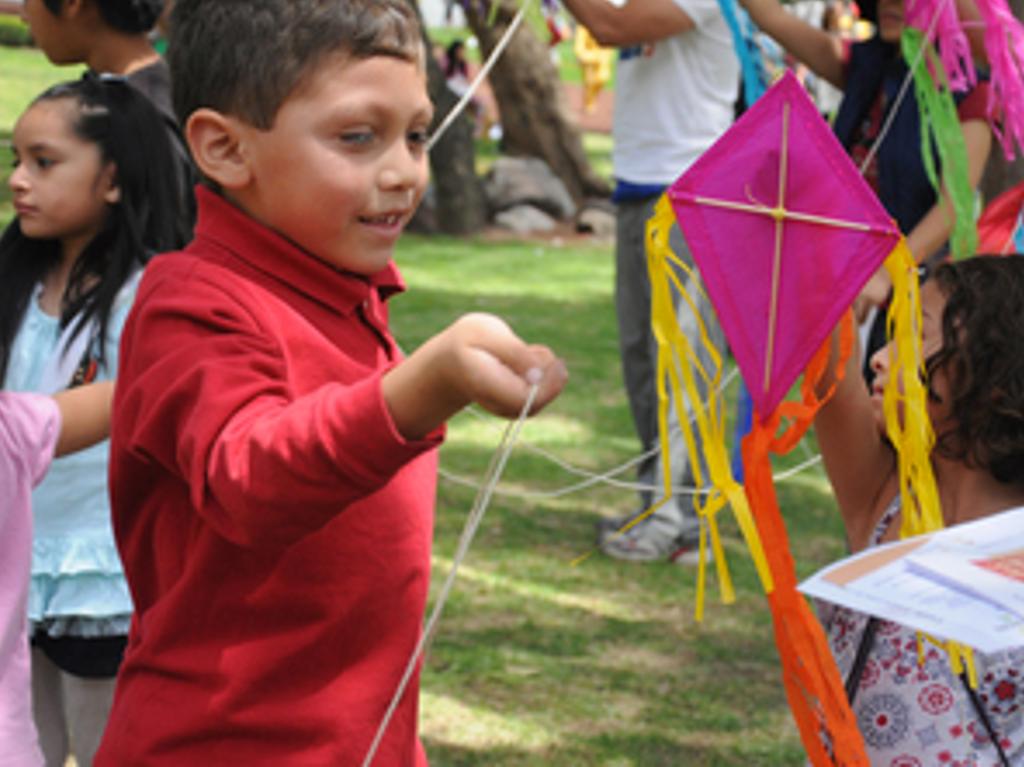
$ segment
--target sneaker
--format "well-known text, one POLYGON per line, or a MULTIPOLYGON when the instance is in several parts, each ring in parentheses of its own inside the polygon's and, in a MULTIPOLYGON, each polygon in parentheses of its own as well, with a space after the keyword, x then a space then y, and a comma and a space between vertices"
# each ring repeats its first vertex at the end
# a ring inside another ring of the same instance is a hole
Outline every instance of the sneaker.
MULTIPOLYGON (((595 523, 597 546, 602 545, 607 538, 615 535, 635 519, 648 511, 649 506, 643 506, 630 513, 614 517, 602 518, 595 523)), ((666 527, 676 527, 670 515, 667 520, 665 516, 672 513, 668 507, 663 507, 656 513, 666 527)), ((651 513, 650 517, 655 516, 651 513)), ((637 524, 646 524, 646 522, 637 524)))
POLYGON ((596 538, 596 542, 598 546, 602 545, 608 537, 613 536, 635 518, 643 513, 644 509, 640 509, 631 513, 615 517, 603 518, 599 519, 595 524, 596 538))
MULTIPOLYGON (((688 536, 678 540, 678 544, 676 550, 670 554, 668 558, 671 563, 684 566, 690 566, 697 567, 700 563, 699 536, 692 538, 688 536)), ((705 564, 710 564, 714 562, 714 555, 713 550, 709 544, 706 551, 705 558, 705 564)))
POLYGON ((667 560, 679 547, 681 541, 679 532, 675 526, 654 515, 621 532, 616 531, 622 527, 616 528, 598 544, 602 552, 615 559, 645 562, 667 560))

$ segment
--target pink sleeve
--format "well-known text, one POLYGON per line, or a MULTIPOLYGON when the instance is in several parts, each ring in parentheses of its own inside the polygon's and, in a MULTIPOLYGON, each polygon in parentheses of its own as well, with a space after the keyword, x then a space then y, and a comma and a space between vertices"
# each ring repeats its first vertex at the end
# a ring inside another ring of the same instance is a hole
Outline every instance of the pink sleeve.
POLYGON ((30 393, 0 392, 0 474, 3 478, 2 487, 13 487, 16 483, 28 481, 33 487, 42 480, 52 460, 54 450, 60 429, 60 414, 57 404, 51 397, 30 393))

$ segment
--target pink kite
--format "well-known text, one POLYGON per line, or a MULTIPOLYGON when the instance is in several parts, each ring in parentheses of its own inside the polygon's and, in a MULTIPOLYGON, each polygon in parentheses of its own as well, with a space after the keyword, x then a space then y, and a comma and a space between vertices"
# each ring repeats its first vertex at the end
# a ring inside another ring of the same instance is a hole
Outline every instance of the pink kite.
POLYGON ((869 277, 878 269, 900 239, 899 229, 866 184, 797 80, 788 72, 670 187, 667 193, 761 420, 774 411, 869 277))

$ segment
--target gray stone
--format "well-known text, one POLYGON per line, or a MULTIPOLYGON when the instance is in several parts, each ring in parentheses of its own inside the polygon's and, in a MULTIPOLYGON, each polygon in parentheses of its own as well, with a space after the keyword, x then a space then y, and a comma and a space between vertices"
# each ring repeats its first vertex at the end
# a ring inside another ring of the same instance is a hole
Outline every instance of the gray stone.
POLYGON ((581 209, 576 218, 576 231, 581 232, 587 232, 602 238, 614 238, 616 231, 616 220, 613 212, 603 207, 588 206, 581 209))
POLYGON ((551 170, 546 163, 538 158, 500 156, 482 181, 490 210, 502 211, 520 204, 528 204, 538 208, 561 220, 571 219, 576 214, 576 205, 564 184, 551 170))
POLYGON ((518 234, 528 234, 534 232, 548 232, 554 230, 557 222, 545 212, 531 205, 517 205, 500 212, 495 216, 494 223, 518 234))

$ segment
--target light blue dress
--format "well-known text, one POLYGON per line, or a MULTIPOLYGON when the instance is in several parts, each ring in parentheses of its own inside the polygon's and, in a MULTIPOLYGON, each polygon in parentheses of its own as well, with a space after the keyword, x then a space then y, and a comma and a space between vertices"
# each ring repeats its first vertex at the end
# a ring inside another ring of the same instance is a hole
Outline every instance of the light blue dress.
MULTIPOLYGON (((132 604, 113 536, 107 482, 109 442, 105 441, 90 448, 55 460, 42 484, 32 493, 34 532, 28 615, 34 625, 41 624, 50 636, 102 637, 127 634, 132 604)), ((3 388, 51 394, 68 386, 70 375, 92 335, 91 328, 83 329, 77 348, 65 355, 59 319, 43 312, 35 298, 30 303, 14 342, 3 388)), ((110 380, 116 376, 119 338, 137 287, 137 278, 129 281, 117 297, 110 317, 106 349, 106 365, 100 366, 95 380, 110 380)))

